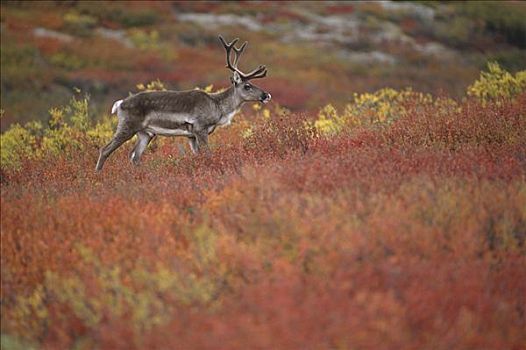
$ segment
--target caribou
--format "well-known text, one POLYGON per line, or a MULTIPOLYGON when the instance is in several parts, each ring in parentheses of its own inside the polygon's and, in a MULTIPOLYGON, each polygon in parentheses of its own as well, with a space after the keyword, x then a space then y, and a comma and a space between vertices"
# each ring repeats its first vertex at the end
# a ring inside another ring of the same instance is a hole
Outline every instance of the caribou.
POLYGON ((236 47, 238 38, 228 43, 220 36, 218 37, 226 52, 226 67, 232 72, 231 79, 231 86, 221 92, 209 93, 199 90, 175 91, 161 91, 141 92, 121 100, 116 101, 112 107, 111 114, 117 114, 118 122, 117 128, 111 141, 100 149, 100 153, 96 166, 96 171, 101 171, 106 160, 114 151, 135 135, 138 139, 130 153, 130 159, 133 164, 138 165, 142 155, 148 145, 156 135, 165 136, 180 136, 187 137, 192 151, 198 153, 203 150, 208 150, 208 137, 217 127, 229 125, 244 103, 252 101, 267 103, 271 100, 271 94, 251 83, 251 80, 265 77, 267 73, 266 67, 262 65, 248 73, 243 73, 238 67, 239 59, 247 45, 246 40, 240 47, 236 47))

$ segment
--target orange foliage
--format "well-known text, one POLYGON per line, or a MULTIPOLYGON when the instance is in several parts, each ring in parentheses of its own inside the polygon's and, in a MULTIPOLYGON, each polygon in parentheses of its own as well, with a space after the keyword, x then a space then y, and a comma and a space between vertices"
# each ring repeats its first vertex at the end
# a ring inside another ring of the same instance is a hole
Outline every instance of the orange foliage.
POLYGON ((239 136, 248 123, 242 119, 211 136, 212 154, 204 157, 181 152, 181 142, 168 139, 147 152, 143 164, 136 168, 128 164, 126 146, 116 152, 100 175, 92 171, 98 150, 85 141, 83 151, 69 152, 68 156, 25 161, 21 170, 3 172, 1 204, 2 333, 17 336, 48 349, 79 347, 109 349, 171 348, 195 349, 404 348, 521 348, 526 342, 526 211, 524 140, 526 136, 526 96, 522 94, 510 102, 485 105, 469 100, 453 105, 407 103, 407 113, 389 125, 356 128, 329 138, 318 137, 305 127, 308 116, 273 112, 269 118, 250 117, 252 134, 239 136))

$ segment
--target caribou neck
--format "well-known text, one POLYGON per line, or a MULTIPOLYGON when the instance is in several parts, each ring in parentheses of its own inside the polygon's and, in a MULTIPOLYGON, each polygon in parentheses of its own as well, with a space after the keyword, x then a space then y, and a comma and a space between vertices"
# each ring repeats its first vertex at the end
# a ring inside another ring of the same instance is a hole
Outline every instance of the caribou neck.
POLYGON ((232 85, 227 89, 218 93, 212 94, 213 97, 217 102, 221 110, 222 115, 229 115, 240 109, 244 101, 241 98, 235 91, 234 85, 232 85))

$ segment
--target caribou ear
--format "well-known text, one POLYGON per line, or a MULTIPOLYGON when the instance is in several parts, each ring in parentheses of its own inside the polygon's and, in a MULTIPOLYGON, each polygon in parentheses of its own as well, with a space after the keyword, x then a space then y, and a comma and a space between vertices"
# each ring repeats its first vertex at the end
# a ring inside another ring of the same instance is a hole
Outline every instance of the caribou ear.
POLYGON ((231 78, 232 83, 234 83, 236 85, 241 83, 242 81, 242 79, 240 75, 236 70, 234 73, 233 71, 233 74, 231 78))

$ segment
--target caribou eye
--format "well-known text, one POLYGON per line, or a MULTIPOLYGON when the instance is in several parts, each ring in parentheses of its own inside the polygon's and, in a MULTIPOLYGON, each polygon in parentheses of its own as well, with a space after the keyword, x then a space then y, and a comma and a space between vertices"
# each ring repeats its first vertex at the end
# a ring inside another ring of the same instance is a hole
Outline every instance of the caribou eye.
POLYGON ((249 84, 245 84, 244 87, 245 90, 249 90, 253 87, 249 84))

